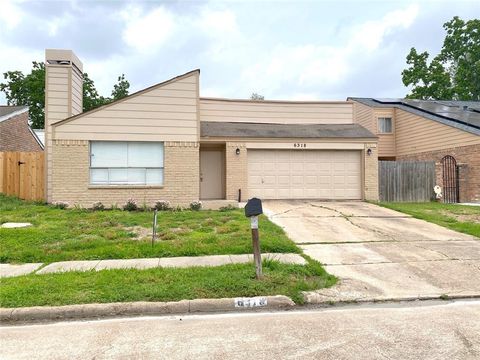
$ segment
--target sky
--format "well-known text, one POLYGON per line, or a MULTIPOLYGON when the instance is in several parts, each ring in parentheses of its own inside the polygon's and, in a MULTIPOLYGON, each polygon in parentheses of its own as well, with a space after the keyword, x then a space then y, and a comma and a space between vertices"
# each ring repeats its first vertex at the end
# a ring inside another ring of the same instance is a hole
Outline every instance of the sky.
MULTIPOLYGON (((206 97, 247 98, 254 92, 264 95, 266 99, 303 100, 344 100, 349 96, 372 97, 404 97, 408 92, 401 80, 401 72, 406 66, 405 58, 411 47, 434 54, 440 51, 445 35, 442 25, 456 15, 465 20, 480 17, 480 1, 408 1, 227 1, 22 1, 0 0, 0 74, 12 70, 30 71, 32 61, 43 61, 45 48, 72 49, 83 62, 84 70, 95 83, 101 95, 109 96, 118 76, 123 73, 131 84, 130 93, 197 68, 201 69, 200 82, 200 95, 206 97)), ((0 92, 0 104, 6 103, 4 95, 0 92)))

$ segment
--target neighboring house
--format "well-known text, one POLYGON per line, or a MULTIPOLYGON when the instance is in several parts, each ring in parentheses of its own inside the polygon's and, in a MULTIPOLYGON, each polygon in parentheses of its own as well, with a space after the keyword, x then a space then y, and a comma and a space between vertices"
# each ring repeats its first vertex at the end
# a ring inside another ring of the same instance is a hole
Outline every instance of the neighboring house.
POLYGON ((443 166, 442 159, 449 155, 455 159, 458 166, 459 202, 480 202, 480 102, 452 101, 435 101, 395 99, 347 98, 354 102, 354 122, 363 126, 378 136, 378 152, 379 160, 430 160, 436 162, 437 185, 445 187, 444 177, 448 176, 443 166))
POLYGON ((32 152, 43 151, 43 144, 30 127, 28 123, 29 118, 28 107, 24 106, 8 106, 0 105, 0 152, 12 151, 25 152, 32 152))
POLYGON ((46 50, 46 128, 47 200, 90 206, 98 200, 107 205, 124 203, 129 197, 150 205, 159 200, 169 200, 174 204, 185 205, 194 200, 218 199, 237 200, 257 196, 263 199, 378 199, 377 137, 359 124, 353 124, 353 101, 307 102, 283 101, 257 101, 202 98, 199 94, 199 70, 195 70, 132 94, 127 97, 82 114, 82 63, 70 50, 46 50))

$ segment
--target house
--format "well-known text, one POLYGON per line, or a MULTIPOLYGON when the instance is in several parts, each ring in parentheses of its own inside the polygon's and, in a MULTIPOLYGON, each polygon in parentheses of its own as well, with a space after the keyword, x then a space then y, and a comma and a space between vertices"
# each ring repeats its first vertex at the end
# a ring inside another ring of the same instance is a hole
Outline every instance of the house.
POLYGON ((137 92, 117 101, 82 114, 82 82, 83 64, 71 50, 46 50, 46 129, 45 134, 47 175, 46 186, 48 202, 65 201, 72 205, 90 206, 98 200, 107 205, 124 203, 130 197, 141 203, 152 204, 158 200, 168 200, 174 204, 185 205, 194 200, 217 200, 238 201, 257 196, 263 199, 353 199, 378 200, 377 136, 353 120, 354 101, 330 101, 318 102, 237 100, 200 97, 199 70, 194 70, 137 92))
POLYGON ((480 102, 466 101, 446 101, 395 99, 351 98, 346 99, 354 102, 354 122, 361 125, 378 136, 378 160, 436 161, 436 170, 437 184, 447 190, 453 182, 457 184, 458 202, 480 202, 480 102), (457 167, 452 168, 447 165, 456 163, 457 167))
POLYGON ((36 152, 43 151, 43 145, 41 141, 30 127, 28 123, 29 118, 28 107, 24 106, 6 106, 0 105, 0 152, 11 152, 15 151, 20 152, 36 152))

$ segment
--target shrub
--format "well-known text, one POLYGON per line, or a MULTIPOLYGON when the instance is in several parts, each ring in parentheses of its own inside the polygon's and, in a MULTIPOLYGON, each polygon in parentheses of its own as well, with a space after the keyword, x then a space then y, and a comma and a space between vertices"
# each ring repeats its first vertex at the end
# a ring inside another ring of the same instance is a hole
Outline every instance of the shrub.
POLYGON ((134 211, 138 210, 138 206, 135 200, 131 198, 130 199, 129 198, 123 207, 123 210, 130 211, 134 211))
POLYGON ((154 208, 159 211, 166 211, 171 209, 172 208, 170 202, 165 200, 160 200, 156 202, 154 208))
POLYGON ((96 211, 106 210, 105 209, 105 207, 102 202, 96 202, 92 205, 92 209, 96 211))
POLYGON ((189 206, 190 210, 197 211, 201 209, 202 207, 202 203, 199 201, 192 201, 189 206))
POLYGON ((111 210, 119 210, 119 207, 117 203, 113 203, 111 206, 111 210))
POLYGON ((69 204, 67 202, 57 201, 59 202, 55 202, 52 204, 55 208, 62 209, 62 210, 68 208, 69 204))

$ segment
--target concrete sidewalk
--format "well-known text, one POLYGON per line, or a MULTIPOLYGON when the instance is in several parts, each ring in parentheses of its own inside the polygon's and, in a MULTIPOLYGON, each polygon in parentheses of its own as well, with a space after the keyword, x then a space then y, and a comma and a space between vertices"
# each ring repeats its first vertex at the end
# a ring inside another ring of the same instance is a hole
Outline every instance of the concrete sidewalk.
MULTIPOLYGON (((253 255, 249 254, 241 254, 239 255, 221 255, 186 257, 154 258, 132 259, 118 259, 79 261, 73 261, 55 262, 43 267, 43 263, 20 264, 22 265, 8 264, 0 264, 0 278, 20 276, 32 273, 41 274, 58 273, 72 271, 84 271, 114 269, 146 269, 159 267, 180 268, 199 266, 217 266, 253 262, 253 255)), ((300 254, 264 253, 261 258, 266 259, 276 260, 282 263, 291 264, 305 265, 306 261, 300 254)))

